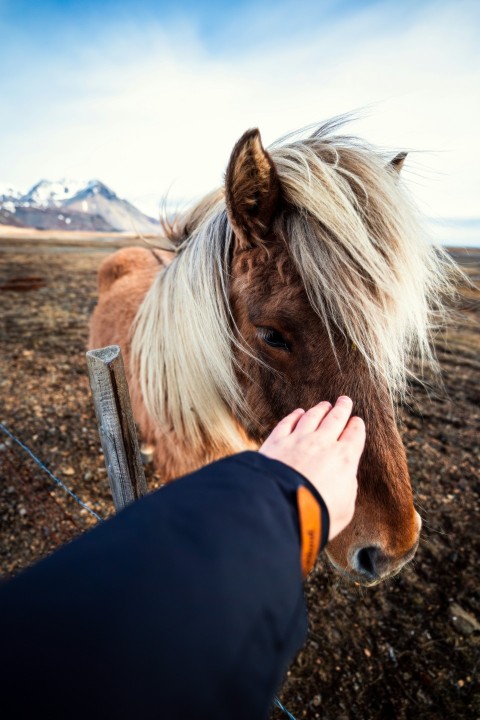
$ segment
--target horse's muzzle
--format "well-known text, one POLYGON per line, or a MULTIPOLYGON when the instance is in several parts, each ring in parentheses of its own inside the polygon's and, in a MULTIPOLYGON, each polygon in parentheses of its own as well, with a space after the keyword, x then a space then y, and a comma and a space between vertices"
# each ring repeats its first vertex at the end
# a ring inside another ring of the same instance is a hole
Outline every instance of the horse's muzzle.
POLYGON ((341 533, 327 545, 326 554, 332 565, 341 575, 358 584, 369 586, 374 585, 395 575, 413 558, 418 546, 422 522, 418 513, 414 510, 409 523, 397 525, 391 533, 386 523, 379 533, 376 527, 372 532, 355 524, 355 520, 341 533))
POLYGON ((358 582, 369 585, 374 584, 397 574, 402 568, 407 563, 412 559, 418 546, 418 540, 414 546, 399 558, 394 558, 382 552, 380 548, 374 546, 359 548, 354 554, 352 560, 352 564, 355 574, 358 574, 358 582))
POLYGON ((379 545, 374 544, 358 548, 353 551, 350 556, 350 572, 354 581, 364 585, 374 585, 397 574, 414 556, 418 546, 421 523, 420 517, 417 512, 418 532, 417 539, 411 547, 400 555, 392 555, 387 552, 379 545))

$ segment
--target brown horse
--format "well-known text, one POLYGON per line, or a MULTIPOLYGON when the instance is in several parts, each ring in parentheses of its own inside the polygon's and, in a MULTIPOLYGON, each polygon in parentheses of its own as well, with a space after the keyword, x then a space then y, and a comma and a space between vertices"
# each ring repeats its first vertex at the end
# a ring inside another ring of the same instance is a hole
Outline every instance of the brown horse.
POLYGON ((398 175, 406 154, 387 160, 381 153, 355 139, 336 135, 337 124, 330 122, 305 139, 288 138, 265 151, 258 130, 248 131, 235 146, 227 168, 225 188, 208 196, 191 211, 164 225, 169 250, 130 248, 115 253, 102 264, 99 274, 99 302, 91 322, 90 347, 119 343, 125 355, 135 415, 144 441, 155 444, 155 464, 166 481, 222 456, 259 445, 280 419, 297 407, 309 408, 323 398, 333 402, 343 393, 354 399, 354 413, 365 419, 368 440, 359 471, 359 489, 354 520, 327 548, 332 564, 358 582, 371 585, 394 574, 415 555, 422 521, 414 508, 405 452, 395 422, 394 401, 403 394, 411 358, 432 358, 429 339, 433 319, 442 308, 441 296, 450 287, 448 264, 442 252, 425 242, 398 175))

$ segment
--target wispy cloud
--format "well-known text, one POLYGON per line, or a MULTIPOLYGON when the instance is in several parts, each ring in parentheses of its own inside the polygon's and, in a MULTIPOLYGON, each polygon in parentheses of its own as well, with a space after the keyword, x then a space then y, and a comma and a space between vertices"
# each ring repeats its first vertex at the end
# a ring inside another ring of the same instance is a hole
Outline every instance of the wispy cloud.
POLYGON ((4 15, 3 30, 10 38, 0 51, 2 66, 9 68, 0 81, 0 95, 8 100, 0 112, 1 180, 25 187, 41 177, 99 177, 118 192, 153 212, 161 195, 170 188, 172 197, 187 199, 202 194, 220 183, 232 145, 246 128, 258 125, 266 143, 291 130, 355 108, 369 107, 366 115, 351 128, 379 145, 427 151, 411 156, 405 176, 423 209, 431 216, 480 216, 480 154, 478 138, 480 123, 480 52, 476 35, 480 18, 477 2, 462 1, 430 4, 367 3, 357 11, 354 5, 334 3, 321 17, 309 2, 256 5, 245 4, 213 20, 210 36, 196 16, 174 16, 167 22, 148 15, 132 18, 111 16, 108 23, 63 22, 53 34, 49 48, 31 30, 16 26, 4 15))

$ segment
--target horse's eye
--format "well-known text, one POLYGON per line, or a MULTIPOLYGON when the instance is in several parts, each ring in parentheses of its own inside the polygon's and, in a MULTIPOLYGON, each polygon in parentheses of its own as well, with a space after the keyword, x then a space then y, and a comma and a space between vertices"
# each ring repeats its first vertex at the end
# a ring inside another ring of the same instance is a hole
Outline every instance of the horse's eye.
POLYGON ((289 343, 285 339, 281 333, 273 329, 265 328, 261 330, 261 336, 265 343, 272 347, 278 348, 288 352, 291 350, 289 343))

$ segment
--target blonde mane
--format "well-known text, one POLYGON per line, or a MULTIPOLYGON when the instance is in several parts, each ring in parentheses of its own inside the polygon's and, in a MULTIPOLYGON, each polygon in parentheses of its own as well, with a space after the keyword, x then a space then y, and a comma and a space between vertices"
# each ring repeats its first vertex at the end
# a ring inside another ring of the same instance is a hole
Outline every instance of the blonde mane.
MULTIPOLYGON (((412 358, 432 361, 431 332, 443 310, 444 296, 451 291, 451 263, 446 254, 428 242, 397 173, 383 154, 357 139, 333 135, 339 123, 327 123, 308 138, 279 141, 268 150, 280 179, 284 206, 273 223, 272 232, 285 243, 312 306, 332 339, 340 331, 365 359, 372 377, 385 383, 393 399, 403 395, 412 358)), ((166 237, 176 250, 174 261, 158 275, 139 310, 134 326, 132 357, 148 412, 159 428, 175 432, 183 442, 241 450, 247 442, 241 425, 251 412, 243 400, 236 373, 238 353, 251 351, 236 338, 229 302, 230 263, 235 240, 226 212, 224 190, 218 190, 165 228, 166 237)))

